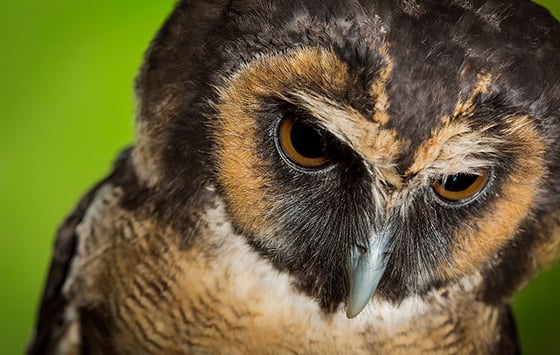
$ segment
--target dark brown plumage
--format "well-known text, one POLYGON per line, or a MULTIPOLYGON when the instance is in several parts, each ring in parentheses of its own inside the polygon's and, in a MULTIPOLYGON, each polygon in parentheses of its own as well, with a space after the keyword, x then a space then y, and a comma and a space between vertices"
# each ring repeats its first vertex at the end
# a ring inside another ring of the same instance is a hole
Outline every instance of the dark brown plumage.
POLYGON ((29 354, 337 353, 517 353, 516 327, 509 308, 511 296, 543 268, 550 265, 560 256, 559 216, 560 121, 560 25, 543 9, 528 1, 370 1, 247 1, 223 2, 181 1, 151 44, 136 85, 139 102, 137 141, 117 160, 113 173, 88 193, 59 230, 54 256, 29 354))

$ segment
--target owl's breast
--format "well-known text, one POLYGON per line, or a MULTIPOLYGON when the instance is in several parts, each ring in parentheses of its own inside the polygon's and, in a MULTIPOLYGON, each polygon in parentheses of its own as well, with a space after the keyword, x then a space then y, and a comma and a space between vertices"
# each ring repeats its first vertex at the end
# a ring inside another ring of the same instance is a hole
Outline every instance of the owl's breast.
POLYGON ((410 350, 410 345, 424 353, 485 352, 496 345, 498 340, 489 338, 504 321, 504 310, 477 302, 463 287, 453 287, 424 297, 410 298, 397 305, 375 298, 356 319, 346 319, 343 303, 336 312, 328 313, 320 307, 319 302, 300 292, 294 284, 293 276, 279 270, 250 246, 230 225, 222 201, 216 202, 197 215, 198 219, 192 228, 196 235, 186 247, 182 235, 153 218, 121 208, 122 189, 108 185, 101 189, 77 229, 79 237, 78 249, 65 290, 73 309, 77 309, 80 319, 83 346, 109 353, 159 353, 174 354, 197 353, 267 353, 271 354, 292 353, 318 354, 333 353, 398 353, 410 350))

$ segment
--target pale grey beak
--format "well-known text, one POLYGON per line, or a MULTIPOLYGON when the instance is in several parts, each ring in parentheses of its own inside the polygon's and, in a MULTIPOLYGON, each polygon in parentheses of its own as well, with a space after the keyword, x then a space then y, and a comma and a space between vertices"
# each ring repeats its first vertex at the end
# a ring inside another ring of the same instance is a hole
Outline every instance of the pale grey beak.
POLYGON ((349 259, 350 292, 347 302, 347 309, 346 314, 348 318, 354 318, 360 313, 371 299, 386 268, 391 251, 389 240, 390 233, 385 232, 372 235, 366 248, 355 247, 349 259))

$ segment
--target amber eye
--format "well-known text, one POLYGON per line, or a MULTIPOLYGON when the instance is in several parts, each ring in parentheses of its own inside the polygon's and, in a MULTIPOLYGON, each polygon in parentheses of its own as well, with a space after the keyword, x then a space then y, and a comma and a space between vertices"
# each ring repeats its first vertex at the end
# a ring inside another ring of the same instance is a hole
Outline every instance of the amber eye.
POLYGON ((327 141, 324 133, 307 123, 295 120, 292 115, 286 115, 280 122, 278 132, 278 139, 280 147, 285 155, 294 163, 305 168, 320 168, 326 166, 330 160, 327 151, 327 141))
POLYGON ((432 186, 435 193, 445 200, 455 202, 460 202, 468 199, 474 196, 483 189, 487 182, 489 174, 488 169, 486 169, 477 174, 462 174, 450 175, 443 179, 436 180, 432 186))

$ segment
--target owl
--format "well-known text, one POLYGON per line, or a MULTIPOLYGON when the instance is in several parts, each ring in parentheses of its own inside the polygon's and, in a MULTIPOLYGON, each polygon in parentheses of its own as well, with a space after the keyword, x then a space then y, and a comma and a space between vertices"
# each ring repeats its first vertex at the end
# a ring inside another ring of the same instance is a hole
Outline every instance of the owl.
POLYGON ((180 0, 151 44, 136 83, 138 102, 136 141, 117 158, 113 172, 85 195, 60 228, 29 354, 515 354, 519 349, 510 303, 515 292, 560 256, 560 163, 560 24, 544 9, 526 0, 330 0, 224 1, 180 0))

